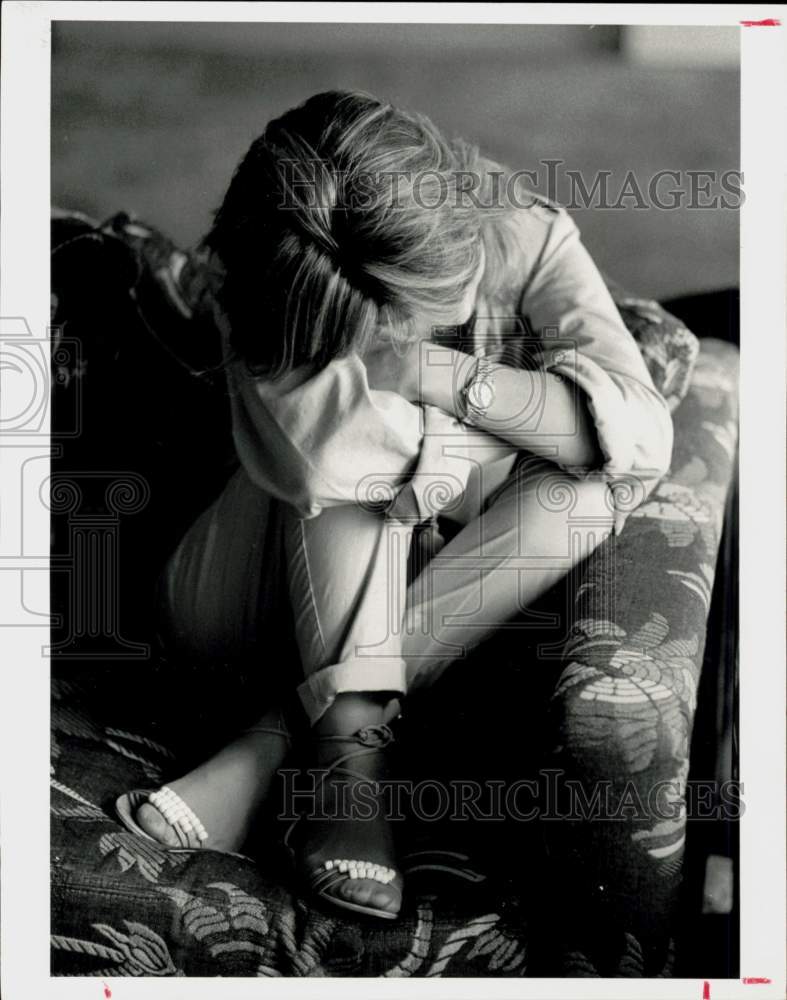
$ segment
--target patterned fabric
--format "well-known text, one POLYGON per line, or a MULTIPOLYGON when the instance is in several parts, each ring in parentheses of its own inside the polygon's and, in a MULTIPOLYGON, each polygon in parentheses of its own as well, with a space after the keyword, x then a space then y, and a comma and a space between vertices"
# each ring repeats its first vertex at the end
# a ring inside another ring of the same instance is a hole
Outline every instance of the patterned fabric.
POLYGON ((671 411, 675 410, 687 393, 696 360, 699 353, 699 342, 696 336, 658 303, 652 300, 632 296, 609 277, 604 277, 618 309, 627 327, 637 341, 656 388, 666 400, 671 411))
POLYGON ((689 748, 725 502, 737 455, 737 350, 729 344, 704 339, 686 398, 676 413, 676 439, 671 470, 647 501, 632 513, 618 545, 592 559, 575 596, 575 621, 563 651, 565 664, 551 700, 557 735, 551 762, 588 783, 613 778, 613 808, 629 796, 634 805, 624 822, 580 824, 556 849, 564 881, 590 889, 578 912, 603 914, 609 935, 616 927, 620 949, 628 932, 657 952, 670 938, 670 920, 681 878, 686 832, 685 793, 689 767, 689 748), (669 818, 654 817, 648 795, 662 781, 666 785, 660 808, 669 818), (640 801, 647 804, 640 814, 636 806, 640 801))
MULTIPOLYGON (((677 407, 673 467, 645 504, 632 513, 622 534, 604 544, 521 621, 522 629, 501 632, 411 705, 404 721, 405 773, 448 778, 481 776, 505 783, 559 769, 591 796, 598 781, 608 781, 619 819, 433 825, 425 834, 445 846, 462 839, 489 876, 481 886, 452 891, 412 878, 401 918, 389 927, 325 911, 294 894, 270 823, 253 839, 255 858, 206 851, 173 856, 125 831, 113 817, 114 797, 132 787, 154 787, 173 778, 205 755, 205 732, 220 744, 234 705, 247 703, 256 679, 221 667, 198 675, 185 664, 54 663, 52 694, 52 971, 54 975, 131 976, 670 976, 674 961, 674 909, 681 878, 685 831, 682 800, 724 505, 735 461, 737 434, 737 351, 725 343, 704 339, 689 381, 690 351, 677 325, 654 304, 619 300, 651 366, 659 364, 677 407), (648 790, 659 780, 675 782, 675 818, 660 821, 648 807, 648 790), (464 689, 479 666, 490 678, 486 693, 469 700, 464 689), (560 628, 570 606, 570 634, 560 628), (683 368, 673 362, 683 343, 683 368), (645 810, 624 807, 641 800, 645 810)), ((199 350, 188 365, 196 373, 210 370, 199 350)))

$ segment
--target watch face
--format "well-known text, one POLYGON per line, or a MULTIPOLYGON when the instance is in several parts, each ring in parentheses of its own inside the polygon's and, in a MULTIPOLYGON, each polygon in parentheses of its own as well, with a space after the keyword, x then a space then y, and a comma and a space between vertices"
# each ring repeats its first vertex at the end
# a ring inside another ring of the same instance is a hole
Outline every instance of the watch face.
POLYGON ((490 383, 479 379, 468 388, 467 396, 470 406, 475 409, 485 411, 490 406, 494 399, 494 389, 490 383))

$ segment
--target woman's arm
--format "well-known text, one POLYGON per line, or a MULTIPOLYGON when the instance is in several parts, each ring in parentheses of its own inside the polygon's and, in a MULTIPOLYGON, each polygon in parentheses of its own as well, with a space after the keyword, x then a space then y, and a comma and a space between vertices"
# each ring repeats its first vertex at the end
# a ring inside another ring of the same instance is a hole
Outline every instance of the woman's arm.
MULTIPOLYGON (((598 444, 593 421, 583 393, 577 391, 576 384, 560 375, 544 371, 522 370, 503 365, 494 365, 494 399, 485 414, 475 421, 477 427, 519 448, 537 452, 565 467, 599 466, 603 460, 598 444)), ((471 375, 477 360, 474 356, 433 344, 424 344, 422 351, 420 394, 422 401, 461 418, 465 413, 460 391, 471 375)))
POLYGON ((673 423, 666 400, 657 392, 636 341, 625 326, 605 282, 580 239, 579 230, 565 209, 548 204, 518 213, 522 247, 528 246, 529 224, 546 227, 546 235, 528 277, 519 304, 519 314, 538 337, 537 362, 542 371, 561 375, 583 400, 592 419, 602 462, 590 468, 616 475, 627 474, 638 481, 637 490, 641 501, 670 467, 673 439, 673 423))

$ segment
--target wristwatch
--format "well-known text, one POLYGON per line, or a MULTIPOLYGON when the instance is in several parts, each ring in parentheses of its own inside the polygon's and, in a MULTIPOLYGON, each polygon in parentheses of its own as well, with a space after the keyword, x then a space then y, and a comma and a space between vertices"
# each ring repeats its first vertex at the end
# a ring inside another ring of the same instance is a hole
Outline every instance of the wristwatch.
POLYGON ((477 360, 472 370, 471 374, 462 391, 461 395, 464 413, 463 422, 472 425, 485 416, 495 399, 495 376, 494 367, 487 359, 482 357, 477 360))

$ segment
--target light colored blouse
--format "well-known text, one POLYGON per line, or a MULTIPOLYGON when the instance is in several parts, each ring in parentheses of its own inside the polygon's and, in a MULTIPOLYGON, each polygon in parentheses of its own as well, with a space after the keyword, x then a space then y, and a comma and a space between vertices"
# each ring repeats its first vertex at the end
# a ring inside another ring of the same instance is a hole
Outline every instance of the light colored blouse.
MULTIPOLYGON (((372 504, 394 494, 409 478, 424 518, 452 501, 465 486, 470 466, 462 446, 464 425, 436 408, 412 404, 394 392, 371 389, 361 356, 354 353, 336 360, 314 376, 297 369, 277 381, 250 375, 242 361, 232 360, 227 368, 235 445, 241 462, 254 482, 270 494, 293 505, 304 518, 317 516, 324 507, 349 503, 372 504)), ((532 206, 517 210, 515 224, 520 261, 515 278, 489 301, 478 297, 474 354, 508 358, 512 345, 521 347, 529 366, 564 375, 584 390, 605 463, 598 469, 571 467, 572 474, 633 477, 637 506, 669 468, 673 439, 672 419, 665 399, 657 392, 636 343, 625 326, 601 276, 580 239, 578 227, 564 209, 535 195, 532 206)), ((630 495, 624 502, 628 513, 633 506, 630 495)))

